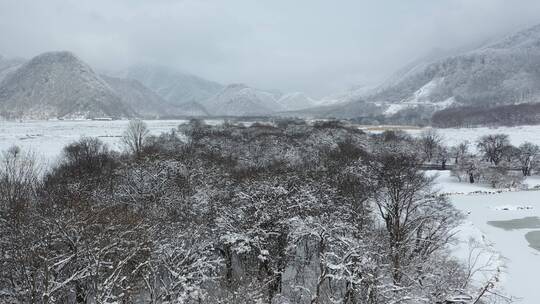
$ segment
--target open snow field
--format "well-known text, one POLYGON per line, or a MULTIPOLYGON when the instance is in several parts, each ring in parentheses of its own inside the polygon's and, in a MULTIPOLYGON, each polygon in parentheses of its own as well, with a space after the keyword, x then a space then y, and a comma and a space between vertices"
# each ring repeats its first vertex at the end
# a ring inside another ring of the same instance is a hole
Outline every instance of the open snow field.
MULTIPOLYGON (((437 187, 444 193, 455 193, 449 196, 454 206, 463 212, 466 217, 464 223, 459 227, 457 235, 459 242, 455 249, 456 255, 464 261, 474 260, 478 257, 474 268, 479 270, 474 277, 478 284, 484 284, 491 278, 498 276, 497 289, 507 295, 514 297, 517 303, 530 304, 538 304, 540 297, 540 288, 538 288, 537 273, 540 269, 540 191, 510 191, 498 193, 493 189, 479 185, 473 185, 458 182, 446 172, 438 172, 437 187), (490 192, 481 194, 470 194, 477 191, 490 192), (471 239, 475 241, 471 246, 471 239)), ((531 186, 540 184, 538 177, 533 177, 526 182, 531 186)))
MULTIPOLYGON (((0 151, 5 150, 11 146, 16 145, 20 146, 23 150, 30 150, 34 152, 41 161, 46 162, 53 162, 60 154, 62 149, 65 145, 77 140, 82 136, 98 137, 113 149, 121 149, 120 138, 127 127, 128 121, 124 120, 108 121, 90 121, 82 120, 80 121, 42 121, 12 122, 0 121, 0 151)), ((175 128, 186 120, 150 120, 146 122, 151 134, 157 135, 175 128)))
MULTIPOLYGON (((460 143, 464 140, 468 140, 471 144, 471 150, 475 150, 475 142, 481 137, 485 135, 499 133, 508 134, 510 137, 511 144, 518 146, 519 145, 526 141, 531 142, 540 146, 540 125, 535 125, 533 126, 501 127, 490 127, 468 128, 458 128, 436 129, 440 135, 444 138, 444 143, 449 146, 454 146, 460 143)), ((371 126, 360 126, 361 129, 369 133, 380 133, 386 130, 390 130, 394 129, 398 130, 402 130, 414 136, 420 135, 426 128, 422 128, 406 126, 381 126, 377 127, 371 126)))
MULTIPOLYGON (((485 127, 479 128, 462 128, 456 129, 452 128, 446 129, 436 129, 444 139, 444 143, 449 146, 453 146, 458 144, 464 140, 471 142, 471 148, 474 148, 476 140, 485 135, 499 133, 508 134, 510 137, 511 144, 515 145, 519 145, 526 141, 531 142, 540 146, 540 125, 535 126, 502 127, 492 128, 485 127)), ((406 131, 409 133, 415 135, 419 134, 425 129, 412 129, 406 131)))

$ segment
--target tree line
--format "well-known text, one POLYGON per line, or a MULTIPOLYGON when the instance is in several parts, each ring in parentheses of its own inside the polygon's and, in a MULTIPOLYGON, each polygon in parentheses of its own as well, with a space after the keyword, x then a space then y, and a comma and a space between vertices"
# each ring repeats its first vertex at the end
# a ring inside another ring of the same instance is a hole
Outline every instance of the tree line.
POLYGON ((451 169, 452 174, 460 181, 466 181, 470 183, 484 183, 496 188, 515 187, 521 187, 523 179, 537 172, 540 167, 540 147, 530 142, 525 142, 518 146, 511 145, 509 135, 500 133, 489 134, 482 136, 474 142, 464 140, 456 145, 449 147, 444 143, 444 138, 432 128, 422 132, 418 138, 418 143, 424 164, 435 164, 434 168, 443 170, 451 169))

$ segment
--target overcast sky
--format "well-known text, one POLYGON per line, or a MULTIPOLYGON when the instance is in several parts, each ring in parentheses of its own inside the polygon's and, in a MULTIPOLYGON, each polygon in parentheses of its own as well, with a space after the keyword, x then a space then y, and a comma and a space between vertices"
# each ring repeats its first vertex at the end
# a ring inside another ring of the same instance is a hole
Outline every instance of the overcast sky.
POLYGON ((314 96, 321 96, 341 91, 351 86, 375 84, 395 70, 434 49, 453 49, 471 46, 540 22, 540 0, 534 0, 320 0, 91 0, 0 0, 0 54, 29 58, 42 52, 53 50, 70 50, 98 69, 120 69, 130 64, 149 63, 169 66, 226 84, 240 82, 261 88, 288 91, 304 91, 314 96))

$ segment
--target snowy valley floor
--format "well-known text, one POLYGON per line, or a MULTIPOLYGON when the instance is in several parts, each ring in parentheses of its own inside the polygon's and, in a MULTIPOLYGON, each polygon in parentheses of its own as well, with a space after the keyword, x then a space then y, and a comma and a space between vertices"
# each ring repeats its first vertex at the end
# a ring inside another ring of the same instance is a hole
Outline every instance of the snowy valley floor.
MULTIPOLYGON (((498 194, 496 190, 480 185, 472 185, 465 183, 460 183, 449 175, 448 171, 438 172, 437 184, 442 193, 452 193, 449 197, 453 204, 466 215, 465 221, 459 228, 457 235, 459 242, 455 249, 456 255, 473 266, 477 271, 473 276, 479 284, 484 284, 490 279, 495 277, 497 287, 495 291, 514 297, 515 303, 532 304, 539 304, 540 294, 537 278, 537 272, 540 268, 540 251, 532 247, 539 248, 540 218, 540 191, 505 191, 498 194)), ((538 178, 532 177, 527 182, 531 188, 540 183, 538 178)), ((437 174, 433 170, 429 174, 437 174)))

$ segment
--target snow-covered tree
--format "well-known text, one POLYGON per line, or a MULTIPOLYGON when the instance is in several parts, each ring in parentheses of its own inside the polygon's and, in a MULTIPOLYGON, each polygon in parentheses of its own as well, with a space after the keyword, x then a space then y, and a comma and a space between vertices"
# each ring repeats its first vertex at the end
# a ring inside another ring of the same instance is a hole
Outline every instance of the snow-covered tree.
POLYGON ((539 160, 540 148, 538 145, 533 144, 529 142, 526 142, 519 146, 519 152, 517 157, 518 163, 524 176, 530 176, 534 170, 538 168, 539 164, 539 160))
POLYGON ((421 150, 422 151, 424 160, 429 163, 436 157, 436 153, 443 140, 443 139, 435 129, 430 129, 423 131, 420 135, 419 142, 421 150))

